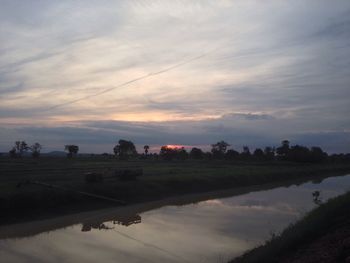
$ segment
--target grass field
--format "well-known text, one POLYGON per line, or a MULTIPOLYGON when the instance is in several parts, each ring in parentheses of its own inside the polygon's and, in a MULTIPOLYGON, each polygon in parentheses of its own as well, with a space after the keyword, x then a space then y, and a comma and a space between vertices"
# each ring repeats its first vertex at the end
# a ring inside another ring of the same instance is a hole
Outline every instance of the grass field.
POLYGON ((255 185, 304 178, 309 178, 313 176, 330 176, 344 174, 350 171, 350 165, 342 164, 300 164, 276 162, 272 163, 235 163, 224 161, 198 161, 190 160, 165 162, 167 161, 141 160, 120 161, 115 159, 99 157, 66 159, 62 158, 45 157, 38 159, 27 158, 17 159, 0 158, 0 209, 7 212, 1 213, 0 222, 4 222, 8 218, 19 218, 41 213, 45 211, 55 211, 73 204, 89 206, 97 201, 69 191, 64 191, 31 184, 17 187, 18 183, 28 180, 34 180, 59 186, 79 191, 83 191, 123 200, 129 203, 153 200, 175 195, 255 185), (143 168, 144 175, 133 181, 120 181, 116 179, 107 179, 99 183, 85 183, 84 173, 88 172, 102 172, 108 175, 112 175, 115 169, 124 167, 143 168))

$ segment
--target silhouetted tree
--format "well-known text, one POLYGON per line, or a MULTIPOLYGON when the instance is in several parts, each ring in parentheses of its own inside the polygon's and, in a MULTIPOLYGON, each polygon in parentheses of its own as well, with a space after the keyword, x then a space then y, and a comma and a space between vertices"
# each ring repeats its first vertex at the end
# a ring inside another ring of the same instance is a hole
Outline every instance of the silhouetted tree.
POLYGON ((12 158, 16 158, 17 156, 15 147, 13 147, 9 152, 9 156, 12 158))
POLYGON ((265 146, 264 153, 264 158, 266 161, 270 161, 274 160, 275 156, 275 149, 272 147, 267 146, 266 148, 265 146))
POLYGON ((250 155, 251 155, 250 150, 248 146, 243 146, 243 154, 250 155))
POLYGON ((253 154, 255 160, 260 161, 264 160, 265 155, 264 154, 263 150, 259 148, 255 149, 255 150, 253 154))
POLYGON ((159 155, 160 154, 156 153, 151 154, 153 153, 149 154, 151 155, 152 159, 157 160, 159 159, 159 155))
POLYGON ((286 157, 286 160, 296 162, 312 162, 319 163, 325 161, 328 156, 320 147, 313 147, 310 149, 304 146, 296 145, 291 147, 290 147, 289 151, 286 157))
POLYGON ((286 159, 287 156, 289 152, 290 148, 290 142, 288 140, 284 140, 281 142, 281 146, 276 149, 276 152, 279 158, 282 159, 286 159))
POLYGON ((189 154, 192 159, 203 159, 204 155, 202 150, 198 148, 195 147, 191 149, 190 154, 189 154))
POLYGON ((176 158, 180 160, 184 160, 188 159, 189 155, 187 151, 186 151, 184 147, 180 147, 182 148, 176 148, 176 158))
POLYGON ((174 148, 175 147, 162 146, 160 150, 159 156, 165 160, 174 160, 172 159, 184 160, 188 158, 188 154, 184 147, 174 148))
POLYGON ((209 160, 213 159, 213 154, 210 152, 204 152, 203 155, 204 155, 204 159, 209 160))
POLYGON ((30 149, 25 141, 16 141, 14 147, 9 151, 10 157, 16 158, 17 157, 22 157, 23 153, 28 151, 30 149))
POLYGON ((311 154, 310 158, 312 162, 316 162, 317 163, 326 161, 327 157, 328 159, 328 154, 325 152, 319 147, 311 147, 310 154, 311 154))
POLYGON ((116 156, 117 156, 121 159, 128 159, 129 157, 137 154, 136 148, 133 142, 120 139, 122 140, 119 140, 117 145, 113 149, 116 156))
POLYGON ((175 158, 176 157, 176 153, 175 149, 171 148, 167 146, 162 146, 160 150, 159 156, 163 159, 166 160, 171 160, 175 158))
POLYGON ((31 152, 32 150, 32 155, 34 158, 38 158, 40 156, 40 152, 42 148, 42 145, 36 142, 36 143, 33 144, 30 148, 31 152))
POLYGON ((241 159, 244 160, 248 160, 252 157, 251 156, 250 150, 248 146, 243 146, 243 150, 241 154, 240 155, 241 159))
POLYGON ((68 151, 67 156, 67 158, 71 158, 78 153, 79 149, 80 148, 76 145, 65 145, 65 151, 68 151))
POLYGON ((298 145, 295 145, 290 148, 285 158, 287 159, 285 160, 296 162, 310 162, 310 150, 306 147, 298 145))
POLYGON ((148 155, 149 149, 150 147, 147 145, 145 145, 144 148, 145 155, 148 155))
POLYGON ((238 159, 239 156, 239 152, 238 152, 233 149, 229 149, 229 151, 228 149, 225 155, 225 159, 230 160, 234 160, 238 159))
POLYGON ((350 163, 350 153, 345 154, 341 153, 342 154, 333 154, 329 156, 329 160, 332 162, 349 163, 350 163))
POLYGON ((227 142, 223 141, 220 141, 215 144, 210 145, 212 146, 212 147, 211 151, 213 155, 213 158, 220 159, 218 158, 223 158, 227 150, 227 147, 230 146, 227 142))

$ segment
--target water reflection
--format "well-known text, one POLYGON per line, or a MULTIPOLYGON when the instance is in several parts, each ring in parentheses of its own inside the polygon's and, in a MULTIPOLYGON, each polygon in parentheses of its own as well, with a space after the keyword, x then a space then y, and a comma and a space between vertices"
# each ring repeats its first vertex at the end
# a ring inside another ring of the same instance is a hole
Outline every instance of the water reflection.
MULTIPOLYGON (((137 224, 141 223, 141 216, 137 214, 133 215, 116 215, 114 216, 112 221, 113 225, 116 225, 129 226, 133 224, 137 224)), ((107 230, 113 229, 116 227, 110 227, 106 225, 104 221, 94 221, 90 222, 88 221, 82 223, 82 227, 81 232, 87 232, 92 230, 90 229, 107 230)))
POLYGON ((198 203, 181 206, 168 206, 144 212, 125 210, 123 214, 116 211, 88 217, 75 225, 47 233, 38 234, 29 238, 0 240, 0 258, 7 262, 131 262, 224 262, 263 242, 272 235, 277 234, 290 223, 297 219, 315 206, 312 193, 319 191, 324 201, 345 191, 350 189, 350 176, 325 179, 319 185, 311 182, 296 186, 275 188, 271 190, 254 192, 233 197, 206 200, 198 203))
POLYGON ((312 193, 313 201, 316 205, 318 205, 322 204, 323 200, 322 202, 321 192, 317 190, 312 193))

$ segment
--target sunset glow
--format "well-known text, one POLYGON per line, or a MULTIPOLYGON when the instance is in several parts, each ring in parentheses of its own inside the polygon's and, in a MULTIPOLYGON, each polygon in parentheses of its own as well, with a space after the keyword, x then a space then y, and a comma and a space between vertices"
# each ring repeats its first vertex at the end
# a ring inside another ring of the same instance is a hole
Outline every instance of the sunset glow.
POLYGON ((0 0, 0 208, 3 213, 0 217, 0 260, 7 263, 30 262, 60 263, 65 262, 180 263, 233 262, 325 262, 349 261, 350 257, 349 241, 350 225, 335 222, 349 222, 350 184, 350 0, 160 0, 0 0))
POLYGON ((340 0, 334 6, 325 1, 270 1, 261 3, 256 1, 95 1, 5 1, 1 5, 0 54, 0 151, 7 151, 15 140, 43 141, 45 151, 56 150, 49 146, 63 144, 67 141, 75 141, 81 145, 83 151, 112 151, 111 145, 119 138, 133 139, 140 148, 143 144, 158 145, 209 145, 222 138, 239 148, 245 145, 259 145, 274 144, 284 138, 305 145, 319 145, 330 151, 346 151, 350 148, 349 135, 350 125, 348 116, 350 73, 344 66, 349 64, 348 33, 349 1, 340 0), (97 133, 101 139, 96 142, 94 138, 97 133))
POLYGON ((173 145, 169 144, 171 145, 166 145, 167 148, 174 149, 189 148, 191 148, 191 146, 181 145, 173 145))

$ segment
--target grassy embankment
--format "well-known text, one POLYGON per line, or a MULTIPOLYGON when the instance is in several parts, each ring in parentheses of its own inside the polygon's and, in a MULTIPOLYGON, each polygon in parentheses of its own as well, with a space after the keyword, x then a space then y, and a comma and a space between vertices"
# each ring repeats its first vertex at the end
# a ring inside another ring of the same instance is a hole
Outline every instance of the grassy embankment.
POLYGON ((332 199, 308 213, 304 218, 294 224, 292 224, 282 232, 282 234, 269 240, 265 244, 246 253, 242 256, 231 261, 231 263, 284 262, 347 262, 346 258, 350 259, 349 233, 350 231, 350 215, 349 211, 350 205, 350 192, 332 199))
POLYGON ((0 224, 8 219, 20 218, 38 214, 49 210, 62 212, 73 204, 83 210, 95 208, 92 204, 105 205, 112 204, 95 200, 70 192, 52 189, 34 185, 25 185, 20 188, 16 187, 18 183, 27 180, 35 180, 72 189, 101 195, 123 200, 129 203, 139 202, 158 199, 174 195, 240 187, 305 178, 322 175, 341 175, 350 171, 350 165, 340 164, 317 164, 312 165, 285 163, 235 163, 223 161, 175 161, 171 162, 147 160, 123 161, 99 157, 81 158, 67 159, 63 158, 17 159, 0 158, 0 208, 2 212, 0 216, 0 224), (113 173, 113 169, 122 167, 142 167, 145 174, 134 181, 121 181, 113 179, 107 179, 100 183, 85 183, 84 173, 90 171, 113 173))

